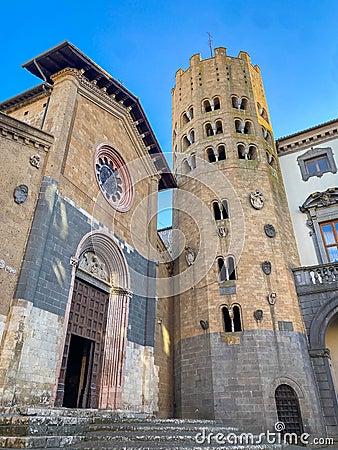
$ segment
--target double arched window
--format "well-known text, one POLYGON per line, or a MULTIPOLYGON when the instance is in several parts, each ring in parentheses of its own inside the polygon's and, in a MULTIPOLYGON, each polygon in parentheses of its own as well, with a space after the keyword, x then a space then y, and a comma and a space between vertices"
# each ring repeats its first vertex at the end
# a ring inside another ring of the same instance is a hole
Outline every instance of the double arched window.
POLYGON ((228 256, 224 258, 220 256, 217 260, 218 270, 218 277, 220 282, 234 280, 236 279, 235 262, 235 260, 233 256, 228 256))
POLYGON ((248 99, 245 97, 241 97, 234 95, 231 97, 232 101, 232 107, 237 109, 240 110, 247 110, 248 106, 248 99))
POLYGON ((249 160, 253 160, 257 159, 257 149, 255 145, 251 144, 246 144, 240 143, 237 145, 238 153, 238 158, 241 159, 249 160))
POLYGON ((215 220, 222 220, 227 219, 229 218, 228 201, 224 199, 220 202, 216 201, 214 201, 212 205, 213 207, 213 212, 215 220))
POLYGON ((241 309, 239 305, 234 303, 231 307, 225 306, 222 307, 222 311, 224 331, 227 332, 235 332, 242 331, 241 309))
POLYGON ((252 134, 253 132, 253 126, 251 122, 250 121, 237 118, 236 120, 235 118, 235 128, 237 133, 246 134, 252 134))
POLYGON ((188 123, 192 120, 194 116, 193 113, 193 107, 189 107, 187 111, 183 112, 181 118, 181 125, 183 126, 188 123))
POLYGON ((182 139, 182 148, 183 152, 185 150, 191 145, 195 142, 195 134, 193 129, 188 132, 190 133, 185 134, 182 139))
POLYGON ((212 147, 208 147, 206 150, 206 152, 207 160, 211 163, 212 163, 226 159, 226 155, 225 146, 222 144, 220 144, 216 149, 212 147))
POLYGON ((215 97, 211 99, 207 99, 203 100, 202 104, 202 108, 203 112, 209 112, 217 110, 221 109, 220 108, 220 102, 219 97, 215 97))
POLYGON ((223 127, 221 119, 216 121, 212 123, 211 122, 207 122, 204 126, 205 132, 205 136, 208 137, 223 133, 223 127))

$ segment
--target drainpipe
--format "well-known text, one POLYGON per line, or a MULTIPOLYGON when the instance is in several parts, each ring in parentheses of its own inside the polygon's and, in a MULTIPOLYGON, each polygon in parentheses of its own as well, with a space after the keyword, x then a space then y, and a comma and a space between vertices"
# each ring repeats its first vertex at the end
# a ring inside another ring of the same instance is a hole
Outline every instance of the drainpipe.
POLYGON ((47 79, 45 75, 35 59, 33 60, 34 64, 38 70, 44 81, 43 88, 44 91, 47 97, 48 97, 46 105, 44 111, 40 127, 40 129, 43 129, 43 127, 45 120, 49 104, 50 100, 50 96, 52 91, 52 85, 46 81, 48 80, 47 79))

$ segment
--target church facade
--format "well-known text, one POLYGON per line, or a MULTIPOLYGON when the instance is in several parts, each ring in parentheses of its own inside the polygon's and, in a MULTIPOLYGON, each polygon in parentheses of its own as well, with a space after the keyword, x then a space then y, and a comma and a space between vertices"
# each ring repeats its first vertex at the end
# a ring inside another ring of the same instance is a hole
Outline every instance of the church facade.
POLYGON ((224 48, 215 49, 215 56, 204 60, 194 54, 187 70, 178 69, 173 95, 173 174, 137 98, 73 45, 66 41, 23 65, 44 83, 0 104, 0 144, 3 157, 2 178, 4 197, 0 279, 2 288, 0 319, 0 405, 119 409, 170 417, 212 419, 258 433, 274 427, 275 422, 285 422, 289 432, 320 434, 333 433, 337 418, 335 411, 329 418, 325 412, 320 375, 309 352, 307 316, 294 277, 301 265, 294 236, 294 225, 276 149, 259 67, 251 64, 249 55, 242 51, 237 58, 228 56, 224 48), (173 228, 159 236, 156 222, 158 190, 173 189, 173 228))

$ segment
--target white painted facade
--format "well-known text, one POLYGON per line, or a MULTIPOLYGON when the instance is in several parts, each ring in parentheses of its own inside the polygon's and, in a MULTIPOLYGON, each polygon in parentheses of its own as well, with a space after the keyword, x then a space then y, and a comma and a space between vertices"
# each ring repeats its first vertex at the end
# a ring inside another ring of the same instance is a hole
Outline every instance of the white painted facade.
MULTIPOLYGON (((279 154, 279 160, 283 177, 289 208, 294 230, 301 263, 302 266, 310 266, 328 262, 327 260, 320 261, 316 252, 314 243, 314 239, 311 235, 311 230, 306 224, 307 218, 307 214, 301 212, 299 208, 312 193, 317 192, 323 192, 332 187, 338 187, 338 172, 335 173, 327 172, 320 176, 312 176, 306 181, 303 180, 301 170, 297 158, 312 149, 331 147, 335 163, 338 169, 338 135, 337 131, 338 123, 338 119, 330 122, 296 134, 288 137, 279 139, 277 143, 279 154)), ((338 204, 337 206, 337 218, 338 216, 338 204)))

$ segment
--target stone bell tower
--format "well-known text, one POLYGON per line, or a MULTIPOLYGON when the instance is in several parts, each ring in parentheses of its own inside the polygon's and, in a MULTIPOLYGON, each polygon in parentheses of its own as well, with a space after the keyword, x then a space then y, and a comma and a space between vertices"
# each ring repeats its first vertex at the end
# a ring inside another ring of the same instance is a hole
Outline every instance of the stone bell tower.
POLYGON ((203 60, 199 54, 192 56, 188 70, 178 69, 172 94, 173 106, 173 137, 174 169, 179 185, 174 197, 174 235, 177 228, 174 283, 175 305, 175 404, 177 417, 220 419, 227 424, 259 432, 272 429, 277 421, 284 421, 287 431, 319 432, 321 425, 318 419, 321 413, 291 269, 300 265, 290 219, 259 67, 251 64, 249 55, 243 51, 236 57, 227 56, 225 48, 216 48, 214 57, 203 60), (285 399, 290 399, 292 412, 287 411, 285 399))

